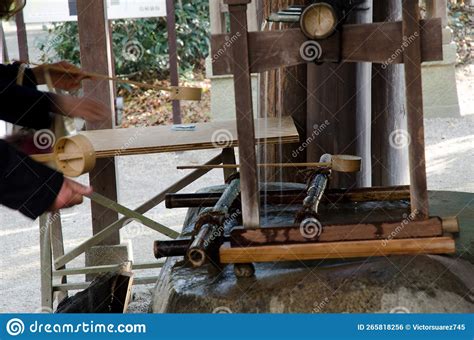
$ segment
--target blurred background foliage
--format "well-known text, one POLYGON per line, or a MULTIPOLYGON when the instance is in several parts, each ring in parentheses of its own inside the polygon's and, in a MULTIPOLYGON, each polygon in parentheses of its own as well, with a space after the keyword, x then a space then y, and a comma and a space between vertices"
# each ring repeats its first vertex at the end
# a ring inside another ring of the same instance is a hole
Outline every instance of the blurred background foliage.
MULTIPOLYGON (((168 39, 166 23, 166 18, 149 18, 145 19, 125 20, 116 20, 111 23, 115 69, 116 74, 130 78, 143 80, 152 79, 164 79, 168 77, 168 39)), ((204 61, 209 52, 209 0, 182 0, 176 2, 176 23, 179 65, 181 75, 204 70, 204 61)), ((80 59, 77 22, 56 23, 50 28, 47 40, 40 42, 38 46, 42 54, 42 62, 50 62, 60 60, 67 60, 79 65, 80 59)))

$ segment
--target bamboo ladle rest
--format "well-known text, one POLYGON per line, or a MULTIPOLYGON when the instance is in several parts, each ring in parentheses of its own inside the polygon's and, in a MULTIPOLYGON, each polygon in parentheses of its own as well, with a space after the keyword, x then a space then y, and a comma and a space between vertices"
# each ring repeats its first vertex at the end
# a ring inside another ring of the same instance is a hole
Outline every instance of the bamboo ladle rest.
MULTIPOLYGON (((257 164, 258 167, 274 167, 278 168, 280 167, 285 168, 289 167, 306 168, 324 168, 322 167, 331 168, 333 171, 340 172, 350 173, 355 172, 359 172, 361 168, 361 158, 356 156, 348 155, 333 155, 331 158, 331 162, 323 163, 319 162, 311 163, 271 163, 257 164)), ((193 165, 179 166, 176 168, 180 170, 191 169, 232 169, 241 167, 237 164, 222 164, 220 165, 193 165)))
MULTIPOLYGON (((81 71, 68 70, 58 67, 47 65, 43 65, 45 68, 45 70, 49 70, 61 72, 66 72, 70 74, 75 74, 97 79, 109 80, 118 83, 129 84, 138 87, 158 90, 159 91, 170 92, 170 100, 179 100, 200 101, 202 96, 202 88, 192 87, 183 87, 177 86, 163 87, 151 84, 144 83, 112 77, 105 75, 97 73, 81 71)), ((31 63, 32 65, 41 66, 41 64, 31 63)))

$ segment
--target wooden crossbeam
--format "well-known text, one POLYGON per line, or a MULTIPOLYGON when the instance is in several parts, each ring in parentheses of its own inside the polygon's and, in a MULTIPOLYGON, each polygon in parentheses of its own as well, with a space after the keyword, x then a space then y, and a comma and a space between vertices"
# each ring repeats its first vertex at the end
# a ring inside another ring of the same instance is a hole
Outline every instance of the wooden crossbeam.
MULTIPOLYGON (((365 24, 344 25, 341 38, 343 40, 341 54, 342 61, 351 62, 365 62, 398 64, 404 62, 404 46, 402 22, 385 22, 365 24)), ((258 32, 249 32, 248 38, 250 65, 250 72, 259 73, 282 67, 294 66, 305 63, 300 53, 300 47, 307 39, 299 28, 285 30, 258 32)), ((443 59, 441 18, 420 21, 421 61, 435 61, 443 59)), ((232 35, 228 34, 212 35, 211 45, 213 60, 213 75, 220 75, 232 74, 232 66, 234 62, 232 54, 232 48, 227 47, 231 41, 239 41, 239 37, 232 39, 232 35)), ((322 51, 321 61, 332 61, 338 57, 340 41, 334 36, 327 39, 319 41, 322 51)))
POLYGON ((399 239, 383 240, 359 241, 297 244, 232 248, 229 243, 224 244, 220 249, 220 261, 224 264, 228 264, 291 261, 297 261, 323 259, 338 258, 342 259, 349 258, 357 258, 378 256, 399 255, 436 254, 451 254, 455 252, 455 243, 452 237, 437 237, 433 238, 399 239))
POLYGON ((371 240, 406 239, 428 237, 435 237, 443 235, 443 223, 441 219, 436 216, 427 220, 417 221, 409 221, 409 220, 393 222, 371 223, 361 223, 324 225, 320 236, 318 237, 311 226, 297 226, 265 227, 257 229, 234 228, 230 235, 230 241, 232 246, 237 247, 242 247, 266 245, 320 242, 322 243, 333 242, 371 240))

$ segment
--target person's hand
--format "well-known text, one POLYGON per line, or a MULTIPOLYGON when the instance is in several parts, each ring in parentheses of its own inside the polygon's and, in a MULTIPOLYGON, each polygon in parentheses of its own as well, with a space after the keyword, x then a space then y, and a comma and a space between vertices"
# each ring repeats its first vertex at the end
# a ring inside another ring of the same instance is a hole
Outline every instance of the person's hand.
POLYGON ((73 91, 79 89, 81 86, 81 81, 90 77, 84 74, 81 69, 65 61, 62 61, 57 63, 41 65, 32 69, 38 83, 39 84, 46 84, 45 74, 45 70, 48 69, 53 85, 55 88, 67 91, 73 91))
POLYGON ((64 178, 64 182, 56 199, 52 205, 49 210, 53 212, 58 211, 61 209, 67 208, 83 203, 83 196, 91 195, 93 191, 92 187, 84 186, 67 178, 64 178))
POLYGON ((50 94, 54 99, 54 103, 53 112, 66 116, 71 117, 77 117, 85 119, 86 121, 94 123, 99 122, 106 120, 109 112, 110 112, 105 105, 94 100, 84 97, 80 98, 69 96, 62 95, 58 95, 50 94))

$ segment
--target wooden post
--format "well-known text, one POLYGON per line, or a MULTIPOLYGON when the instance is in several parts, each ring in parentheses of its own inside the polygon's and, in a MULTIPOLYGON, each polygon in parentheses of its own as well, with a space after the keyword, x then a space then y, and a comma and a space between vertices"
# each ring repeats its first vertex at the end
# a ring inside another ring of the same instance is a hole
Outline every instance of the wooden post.
POLYGON ((404 52, 405 79, 407 111, 407 128, 411 141, 409 145, 410 186, 411 200, 411 207, 412 211, 418 219, 424 219, 429 217, 429 213, 425 157, 424 125, 421 68, 421 51, 419 19, 420 15, 418 0, 403 0, 403 36, 411 42, 406 44, 404 52))
POLYGON ((17 31, 17 36, 19 51, 19 56, 20 60, 25 61, 29 61, 29 53, 28 48, 27 33, 25 24, 24 20, 23 11, 19 11, 15 16, 16 25, 17 31))
MULTIPOLYGON (((372 113, 371 136, 372 186, 381 186, 400 185, 408 183, 408 167, 407 146, 399 145, 393 145, 398 131, 406 131, 406 119, 404 73, 403 65, 395 64, 384 65, 380 64, 372 64, 372 113)), ((402 10, 401 0, 373 0, 373 22, 388 22, 401 20, 402 10)))
MULTIPOLYGON (((175 9, 174 0, 166 0, 167 14, 167 27, 168 37, 169 55, 171 86, 179 86, 179 75, 178 68, 177 47, 176 26, 175 9)), ((178 100, 172 100, 173 118, 173 124, 181 124, 182 120, 181 118, 180 101, 178 100)))
POLYGON ((225 3, 229 5, 231 34, 239 37, 232 46, 234 65, 233 69, 237 120, 237 128, 239 143, 239 158, 241 166, 240 172, 241 180, 242 211, 244 228, 256 228, 260 226, 260 200, 257 168, 253 111, 252 102, 252 94, 250 73, 247 22, 247 6, 250 0, 225 0, 225 3))
POLYGON ((39 222, 40 230, 40 247, 41 291, 41 307, 42 311, 47 312, 52 312, 53 303, 52 270, 52 260, 51 237, 50 225, 48 221, 48 214, 43 214, 40 218, 39 222))
MULTIPOLYGON (((109 24, 107 18, 105 0, 78 0, 77 4, 79 33, 82 68, 88 72, 93 72, 112 76, 112 55, 110 43, 109 24)), ((101 102, 110 110, 107 121, 97 124, 87 124, 87 130, 109 129, 114 127, 114 103, 113 84, 107 80, 84 81, 84 95, 101 102)), ((96 167, 90 174, 90 182, 96 192, 105 196, 117 202, 116 171, 115 158, 97 159, 96 167)), ((93 230, 95 235, 106 226, 114 222, 119 218, 117 213, 93 202, 91 202, 93 230)), ((103 245, 114 245, 120 243, 120 237, 119 232, 115 232, 102 242, 103 245)))

